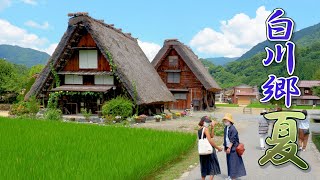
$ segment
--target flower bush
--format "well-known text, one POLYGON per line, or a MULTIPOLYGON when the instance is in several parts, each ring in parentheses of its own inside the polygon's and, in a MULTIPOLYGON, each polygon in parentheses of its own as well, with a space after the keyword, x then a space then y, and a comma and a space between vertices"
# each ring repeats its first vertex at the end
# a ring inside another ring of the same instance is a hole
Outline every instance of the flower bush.
POLYGON ((108 115, 104 116, 104 117, 106 125, 107 124, 112 124, 114 122, 115 118, 111 115, 108 115))
POLYGON ((162 116, 160 115, 156 115, 155 114, 154 119, 162 119, 162 116))
POLYGON ((30 97, 28 101, 21 101, 16 104, 12 105, 12 106, 9 113, 12 115, 22 116, 23 115, 29 115, 34 116, 40 109, 40 104, 37 99, 33 96, 34 97, 30 97))
POLYGON ((139 114, 139 118, 147 118, 148 116, 144 114, 140 115, 139 114))

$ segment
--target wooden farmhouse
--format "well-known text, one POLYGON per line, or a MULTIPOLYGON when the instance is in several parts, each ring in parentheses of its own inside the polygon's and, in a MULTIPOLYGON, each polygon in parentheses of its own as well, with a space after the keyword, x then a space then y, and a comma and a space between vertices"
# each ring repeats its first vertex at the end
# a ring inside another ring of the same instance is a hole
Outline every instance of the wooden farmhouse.
POLYGON ((191 103, 195 110, 203 110, 210 107, 213 107, 215 103, 215 93, 220 91, 220 88, 208 71, 203 65, 202 63, 189 47, 175 39, 170 39, 165 41, 162 48, 155 57, 152 64, 155 68, 162 79, 174 96, 177 101, 170 103, 170 108, 175 109, 187 109, 191 108, 191 103))
POLYGON ((100 20, 93 19, 86 13, 77 13, 73 14, 69 14, 70 17, 67 29, 49 61, 25 97, 26 100, 32 96, 35 96, 41 100, 45 107, 50 93, 57 92, 62 94, 59 98, 59 106, 63 111, 64 114, 74 114, 79 113, 81 108, 85 108, 95 113, 100 111, 103 103, 117 96, 122 95, 127 96, 140 105, 140 109, 149 112, 155 113, 163 108, 165 103, 174 101, 175 99, 162 81, 157 73, 138 44, 136 38, 131 37, 131 33, 123 33, 121 29, 117 29, 111 24, 107 24, 100 20))

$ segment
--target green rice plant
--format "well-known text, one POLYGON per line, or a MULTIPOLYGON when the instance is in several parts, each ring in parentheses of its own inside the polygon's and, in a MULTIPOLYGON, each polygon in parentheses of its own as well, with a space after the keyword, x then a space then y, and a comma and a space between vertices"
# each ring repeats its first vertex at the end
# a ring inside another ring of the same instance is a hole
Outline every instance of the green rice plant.
POLYGON ((215 104, 217 108, 218 107, 239 107, 239 105, 237 104, 215 104))
POLYGON ((184 133, 161 131, 139 128, 129 128, 114 126, 102 126, 87 124, 78 124, 59 121, 39 121, 28 119, 20 119, 0 118, 0 135, 1 139, 0 148, 0 179, 105 179, 143 179, 160 170, 166 164, 175 160, 183 154, 191 150, 195 144, 196 135, 184 133))

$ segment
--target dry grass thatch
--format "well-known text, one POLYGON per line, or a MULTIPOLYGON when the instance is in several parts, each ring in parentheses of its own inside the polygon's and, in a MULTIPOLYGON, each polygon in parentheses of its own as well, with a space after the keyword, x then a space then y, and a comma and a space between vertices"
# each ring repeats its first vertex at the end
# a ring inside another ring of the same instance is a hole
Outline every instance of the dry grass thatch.
POLYGON ((203 85, 204 86, 206 90, 215 92, 221 90, 220 86, 218 85, 214 79, 209 73, 202 63, 190 48, 182 43, 176 39, 167 39, 169 40, 165 40, 163 47, 161 49, 155 57, 152 62, 152 65, 157 68, 158 67, 165 56, 164 56, 168 51, 171 48, 175 49, 184 61, 188 66, 203 85))
POLYGON ((99 20, 94 19, 85 14, 78 15, 78 14, 70 18, 67 30, 61 40, 55 51, 45 67, 28 93, 24 99, 28 99, 31 95, 40 95, 45 85, 52 78, 52 74, 50 71, 50 62, 52 62, 56 68, 59 61, 68 60, 66 55, 73 53, 72 43, 76 42, 77 31, 84 28, 92 37, 96 43, 97 46, 104 56, 109 62, 108 51, 112 56, 113 62, 116 66, 115 75, 119 77, 120 80, 132 98, 137 90, 137 104, 153 104, 166 102, 170 102, 175 100, 173 96, 167 88, 139 46, 136 39, 132 37, 130 33, 123 33, 121 29, 117 29, 111 24, 106 24, 99 20))

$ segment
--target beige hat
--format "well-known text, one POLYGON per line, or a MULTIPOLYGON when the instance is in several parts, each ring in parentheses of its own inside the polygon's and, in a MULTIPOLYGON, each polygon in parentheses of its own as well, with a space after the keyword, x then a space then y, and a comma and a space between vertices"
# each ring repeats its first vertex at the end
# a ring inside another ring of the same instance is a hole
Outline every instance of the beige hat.
POLYGON ((223 116, 223 120, 227 120, 234 124, 235 123, 233 119, 231 114, 230 113, 226 113, 224 117, 223 116))

